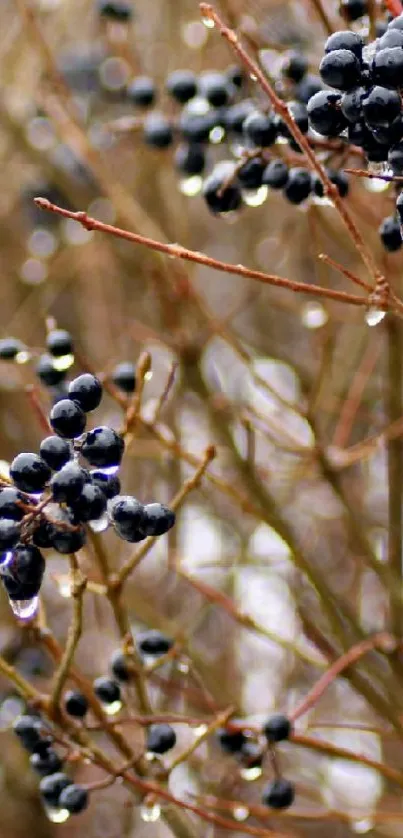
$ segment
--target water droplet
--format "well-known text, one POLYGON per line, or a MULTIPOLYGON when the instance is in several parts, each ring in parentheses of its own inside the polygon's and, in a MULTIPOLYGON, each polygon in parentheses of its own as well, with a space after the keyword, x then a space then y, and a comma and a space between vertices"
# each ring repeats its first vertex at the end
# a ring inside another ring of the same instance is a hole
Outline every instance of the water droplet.
POLYGON ((122 707, 122 703, 119 699, 115 701, 107 704, 101 702, 102 707, 106 715, 111 716, 115 715, 120 711, 122 707))
POLYGON ((262 185, 262 186, 255 190, 243 190, 242 195, 244 203, 248 206, 253 207, 257 207, 262 205, 266 199, 268 195, 268 188, 266 185, 262 185))
POLYGON ((31 354, 27 351, 23 350, 25 351, 22 351, 18 352, 15 358, 16 363, 20 365, 26 364, 31 358, 31 354))
POLYGON ((153 375, 153 371, 151 370, 150 370, 145 373, 144 378, 145 381, 149 381, 152 379, 153 375))
POLYGON ((70 368, 74 363, 74 355, 70 354, 66 354, 68 355, 61 356, 53 359, 53 364, 54 368, 58 371, 64 371, 70 368))
POLYGON ((353 831, 357 834, 365 834, 369 832, 373 829, 375 825, 374 821, 370 817, 365 819, 357 820, 351 822, 351 827, 353 831))
POLYGON ((202 179, 199 175, 195 175, 190 177, 181 179, 179 182, 179 191, 183 194, 188 197, 193 197, 200 193, 202 188, 203 183, 202 179))
POLYGON ((202 22, 206 28, 211 29, 215 27, 215 23, 213 19, 209 17, 202 17, 202 22))
POLYGON ((150 823, 154 823, 158 821, 160 817, 161 813, 161 806, 157 803, 149 804, 146 802, 141 805, 140 812, 141 819, 145 822, 150 823))
POLYGON ((375 193, 380 193, 388 189, 389 185, 389 182, 379 178, 370 178, 366 179, 363 179, 365 187, 368 191, 375 193))
POLYGON ((51 822, 57 824, 61 824, 66 822, 70 816, 69 810, 65 809, 49 807, 45 806, 45 811, 48 818, 51 822))
POLYGON ((104 513, 100 518, 93 520, 89 520, 89 526, 93 532, 97 533, 105 531, 109 527, 109 522, 107 513, 104 513))
POLYGON ((189 672, 189 664, 186 660, 181 660, 180 662, 179 660, 177 667, 179 672, 183 674, 188 674, 189 672))
POLYGON ((240 806, 235 806, 232 811, 232 813, 233 817, 236 821, 241 822, 245 821, 249 816, 249 809, 245 806, 244 806, 238 805, 240 806))
POLYGON ((323 327, 328 320, 328 313, 321 303, 309 302, 302 307, 301 316, 302 323, 306 328, 313 329, 317 329, 323 327))
POLYGON ((13 612, 19 619, 24 620, 28 620, 35 616, 36 612, 37 612, 39 600, 38 595, 28 600, 9 600, 11 608, 13 612))
POLYGON ((255 74, 251 73, 250 73, 249 77, 252 81, 256 82, 258 77, 255 74))
POLYGON ((246 767, 240 769, 240 775, 245 781, 251 782, 261 777, 262 773, 262 769, 259 765, 255 767, 249 767, 251 768, 246 767))
POLYGON ((225 129, 221 126, 216 126, 209 132, 209 141, 213 144, 217 144, 221 143, 225 136, 225 129))
POLYGON ((200 724, 193 728, 193 732, 196 738, 197 738, 204 735, 207 731, 209 727, 205 724, 200 724))
POLYGON ((367 311, 365 315, 365 319, 368 326, 375 326, 379 324, 383 320, 386 315, 386 312, 376 308, 377 307, 370 307, 367 311))
POLYGON ((71 597, 72 593, 72 586, 71 581, 69 576, 64 576, 59 578, 58 582, 58 586, 59 592, 62 597, 67 599, 71 597))

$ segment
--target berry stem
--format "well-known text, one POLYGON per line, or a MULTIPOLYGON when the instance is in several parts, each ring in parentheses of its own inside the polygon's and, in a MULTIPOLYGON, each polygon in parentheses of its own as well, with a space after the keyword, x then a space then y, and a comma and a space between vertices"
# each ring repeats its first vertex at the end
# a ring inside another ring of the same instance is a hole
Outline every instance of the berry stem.
POLYGON ((187 760, 201 744, 205 741, 219 728, 226 724, 235 711, 235 706, 231 706, 217 715, 209 724, 206 730, 201 734, 180 754, 176 758, 172 760, 166 770, 167 776, 179 765, 187 760))
POLYGON ((76 557, 73 553, 70 557, 70 569, 73 605, 73 615, 71 624, 68 633, 66 645, 64 652, 54 677, 54 681, 50 699, 48 712, 50 717, 58 714, 60 698, 66 681, 69 676, 70 671, 76 649, 82 634, 83 618, 83 598, 86 587, 86 579, 80 572, 76 557))

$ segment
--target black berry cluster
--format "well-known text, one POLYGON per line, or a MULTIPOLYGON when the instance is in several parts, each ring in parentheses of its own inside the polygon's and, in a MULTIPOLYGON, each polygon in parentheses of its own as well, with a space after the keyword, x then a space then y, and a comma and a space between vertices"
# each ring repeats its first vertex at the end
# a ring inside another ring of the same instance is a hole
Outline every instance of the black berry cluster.
MULTIPOLYGON (((49 333, 47 340, 48 355, 41 355, 42 365, 37 374, 51 389, 56 385, 53 371, 57 373, 59 385, 63 375, 65 391, 54 403, 47 418, 53 433, 42 440, 38 453, 22 452, 15 457, 10 466, 10 479, 0 479, 0 576, 14 611, 22 618, 32 616, 45 571, 45 560, 42 550, 52 549, 62 554, 76 552, 85 544, 88 525, 97 532, 111 526, 119 537, 132 543, 139 542, 149 536, 161 536, 175 524, 175 513, 161 503, 144 504, 132 496, 122 494, 118 472, 124 451, 124 438, 111 427, 102 424, 87 430, 88 415, 99 406, 102 396, 102 384, 93 374, 85 373, 66 383, 66 364, 57 367, 58 359, 74 358, 71 335, 63 329, 56 329, 49 333), (48 370, 44 376, 44 359, 48 370)), ((135 387, 135 371, 131 363, 121 363, 112 371, 111 380, 123 393, 132 393, 135 387)), ((7 338, 0 342, 0 359, 18 361, 19 353, 27 351, 18 340, 7 338)))
MULTIPOLYGON (((292 724, 285 715, 277 714, 268 718, 263 726, 262 733, 267 745, 263 745, 244 729, 237 726, 219 729, 216 733, 217 740, 221 748, 226 754, 234 756, 242 769, 261 769, 264 761, 265 752, 269 746, 272 750, 277 743, 289 739, 292 733, 292 724)), ((274 780, 264 787, 262 795, 262 803, 273 809, 282 809, 287 808, 294 802, 295 790, 292 783, 279 775, 279 770, 277 765, 277 774, 274 780)))
POLYGON ((50 730, 38 716, 22 715, 14 722, 13 729, 21 744, 28 753, 31 767, 41 778, 39 785, 40 794, 45 806, 49 809, 56 810, 65 810, 67 815, 80 813, 88 806, 89 798, 88 791, 84 786, 74 783, 67 774, 63 772, 63 760, 54 746, 54 739, 50 730))

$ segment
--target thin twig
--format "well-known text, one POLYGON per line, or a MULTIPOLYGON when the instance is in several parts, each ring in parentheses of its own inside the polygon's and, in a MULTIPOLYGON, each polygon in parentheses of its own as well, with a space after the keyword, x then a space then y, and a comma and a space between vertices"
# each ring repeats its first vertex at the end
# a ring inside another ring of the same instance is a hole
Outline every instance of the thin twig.
POLYGON ((261 271, 248 268, 240 264, 235 265, 218 260, 196 251, 191 250, 176 244, 167 244, 99 221, 89 216, 84 212, 74 212, 60 207, 41 197, 36 197, 35 202, 40 208, 77 221, 89 230, 94 230, 112 235, 152 249, 172 257, 199 264, 230 274, 242 276, 247 279, 252 279, 265 284, 284 288, 297 293, 305 293, 312 296, 321 296, 340 302, 360 306, 367 306, 368 299, 344 292, 294 281, 274 275, 267 274, 261 271))
POLYGON ((73 601, 73 611, 72 622, 69 629, 66 646, 57 670, 54 677, 54 681, 49 704, 49 712, 50 716, 58 713, 59 702, 64 685, 69 676, 69 672, 73 661, 75 652, 81 636, 82 630, 83 606, 83 597, 86 586, 86 579, 79 570, 76 558, 72 554, 71 559, 71 565, 72 587, 71 594, 73 601))
MULTIPOLYGON (((400 436, 387 440, 388 512, 388 564, 391 571, 401 588, 403 580, 403 506, 403 445, 402 440, 400 436)), ((385 378, 385 403, 388 419, 392 423, 400 418, 403 412, 402 383, 403 375, 403 361, 402 356, 403 346, 401 325, 398 320, 391 319, 386 323, 387 357, 388 373, 385 378)), ((390 602, 391 629, 396 636, 400 637, 403 630, 403 604, 391 597, 390 602)))

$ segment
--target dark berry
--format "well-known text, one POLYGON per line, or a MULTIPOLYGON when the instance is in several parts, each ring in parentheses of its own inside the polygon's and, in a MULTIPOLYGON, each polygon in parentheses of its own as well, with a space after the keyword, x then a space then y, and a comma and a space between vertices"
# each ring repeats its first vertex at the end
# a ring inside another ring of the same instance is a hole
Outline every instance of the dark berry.
POLYGON ((211 111, 201 114, 184 109, 181 114, 179 120, 179 129, 181 134, 184 139, 191 143, 207 143, 211 132, 217 123, 217 111, 211 111))
POLYGON ((78 690, 69 690, 64 696, 64 708, 67 714, 75 718, 83 718, 86 714, 88 710, 88 701, 85 695, 78 690))
POLYGON ((4 575, 1 580, 9 598, 12 601, 28 601, 35 598, 39 593, 42 580, 41 578, 31 579, 30 581, 22 582, 8 575, 4 575))
POLYGON ((388 30, 398 29, 403 30, 403 13, 393 18, 388 24, 388 30))
POLYGON ((227 131, 236 134, 242 134, 244 123, 249 114, 256 110, 252 100, 241 100, 243 101, 230 106, 225 110, 224 117, 224 125, 227 131))
MULTIPOLYGON (((333 184, 337 187, 340 197, 346 197, 349 190, 349 183, 348 176, 343 172, 338 170, 326 169, 326 173, 333 184)), ((324 197, 324 187, 322 182, 317 175, 312 175, 312 187, 315 194, 319 197, 324 197)))
POLYGON ((30 752, 33 752, 40 742, 41 738, 42 725, 40 721, 37 717, 26 715, 21 715, 13 724, 13 732, 17 735, 25 749, 30 752))
POLYGON ((191 176, 192 175, 198 175, 202 173, 205 167, 206 159, 205 152, 201 144, 193 143, 182 143, 176 149, 174 157, 174 163, 177 169, 184 174, 191 176))
POLYGON ((111 500, 109 512, 112 522, 117 533, 123 539, 134 543, 145 538, 145 534, 143 526, 145 522, 144 506, 132 496, 127 496, 117 495, 111 500))
POLYGON ((40 548, 47 549, 51 548, 53 545, 53 539, 55 532, 55 526, 44 517, 36 518, 36 523, 34 531, 32 535, 32 541, 34 545, 40 548))
MULTIPOLYGON (((69 461, 72 455, 69 443, 64 439, 58 436, 50 436, 41 441, 39 452, 41 457, 52 470, 57 471, 69 461)), ((0 515, 1 513, 1 495, 0 497, 0 515)))
POLYGON ((377 52, 381 49, 392 47, 403 47, 403 31, 397 28, 388 30, 379 40, 377 47, 377 52))
POLYGON ((256 157, 250 159, 245 162, 238 172, 238 180, 241 186, 246 189, 258 189, 262 184, 262 177, 265 166, 265 162, 256 157))
POLYGON ((67 398, 59 401, 54 405, 50 413, 49 420, 52 427, 56 434, 65 438, 72 439, 81 436, 85 429, 86 421, 86 415, 77 403, 71 399, 67 398))
POLYGON ((225 161, 227 165, 218 164, 204 182, 203 187, 203 195, 210 210, 214 213, 225 213, 236 210, 241 206, 242 200, 242 196, 239 186, 231 180, 231 176, 234 170, 234 165, 228 161, 225 161))
POLYGON ((379 86, 375 86, 364 99, 362 105, 365 118, 369 126, 389 126, 393 121, 401 113, 401 98, 398 91, 379 86))
POLYGON ((361 86, 343 94, 340 103, 340 107, 343 114, 349 122, 354 123, 363 117, 363 100, 369 94, 365 87, 361 86))
POLYGON ((138 634, 136 637, 136 644, 138 649, 141 654, 153 657, 158 657, 164 655, 171 649, 174 644, 173 640, 157 630, 149 630, 138 634))
MULTIPOLYGON (((392 170, 394 175, 403 175, 403 144, 399 144, 390 149, 388 156, 388 162, 392 170)), ((0 504, 1 502, 1 494, 0 496, 0 504)))
POLYGON ((49 387, 55 386, 64 381, 66 374, 66 370, 57 370, 54 365, 54 361, 51 356, 47 354, 42 354, 36 367, 36 373, 42 382, 49 387))
POLYGON ((283 189, 288 181, 288 166, 281 160, 273 160, 268 163, 263 173, 262 183, 274 189, 283 189))
POLYGON ((99 487, 107 499, 111 499, 120 493, 121 489, 120 481, 117 475, 109 475, 97 470, 92 470, 89 474, 94 485, 99 487))
POLYGON ((229 754, 235 754, 241 752, 247 740, 245 735, 242 730, 236 730, 232 731, 225 728, 219 728, 216 733, 217 739, 223 751, 229 754))
POLYGON ((311 178, 308 170, 301 168, 293 168, 289 170, 289 177, 286 185, 284 189, 284 193, 287 199, 292 203, 298 205, 308 198, 311 192, 311 178))
POLYGON ((325 55, 320 63, 319 70, 322 80, 330 86, 342 91, 349 90, 359 85, 361 77, 361 67, 360 62, 354 53, 347 49, 340 49, 329 52, 325 55))
POLYGON ((231 96, 231 90, 226 77, 224 74, 218 72, 206 71, 199 76, 198 85, 201 95, 205 97, 211 106, 217 108, 223 107, 229 103, 231 96))
POLYGON ((341 30, 335 32, 329 36, 325 44, 324 50, 326 54, 336 50, 348 50, 354 53, 357 58, 361 58, 364 44, 362 37, 357 33, 350 30, 341 30))
POLYGON ((226 76, 230 83, 234 85, 235 87, 241 89, 245 81, 245 74, 241 67, 235 65, 230 67, 226 71, 226 76))
POLYGON ((272 115, 256 110, 248 115, 243 124, 243 132, 246 139, 252 144, 259 147, 270 147, 274 142, 277 135, 277 125, 276 121, 272 115))
POLYGON ((114 677, 119 681, 124 683, 129 681, 131 678, 131 674, 130 670, 128 666, 128 659, 126 655, 118 649, 113 655, 110 664, 111 671, 114 677))
POLYGON ((306 57, 302 52, 292 51, 286 55, 285 65, 283 65, 282 72, 285 77, 296 83, 300 82, 306 74, 308 67, 308 62, 306 57))
POLYGON ((169 531, 175 524, 175 513, 165 505, 158 503, 151 503, 144 506, 143 511, 144 519, 141 526, 147 536, 157 536, 162 535, 169 531))
POLYGON ((98 677, 93 683, 94 692, 101 703, 108 705, 120 701, 121 697, 120 685, 112 679, 105 677, 98 677))
POLYGON ((46 341, 46 346, 51 355, 56 358, 63 357, 72 354, 73 350, 73 345, 72 338, 69 332, 63 329, 54 329, 48 333, 46 341))
POLYGON ((132 8, 130 3, 123 0, 112 0, 108 2, 108 0, 98 0, 98 12, 100 16, 117 22, 126 23, 132 18, 132 8))
POLYGON ((197 92, 197 76, 190 70, 176 70, 169 74, 166 80, 166 88, 169 94, 178 102, 182 104, 185 104, 195 96, 197 92))
POLYGON ((122 362, 113 369, 111 376, 113 383, 124 392, 129 393, 133 393, 135 389, 136 383, 135 366, 130 362, 122 362))
POLYGON ((79 495, 71 505, 77 519, 82 522, 94 521, 99 519, 106 511, 107 501, 106 497, 102 490, 96 485, 87 482, 83 487, 79 495))
POLYGON ((383 245, 386 250, 390 252, 394 252, 398 250, 402 247, 402 240, 401 227, 398 219, 394 216, 390 216, 383 220, 379 228, 379 234, 383 245))
POLYGON ((281 778, 273 781, 267 785, 263 792, 262 798, 262 802, 269 807, 275 809, 282 809, 287 808, 292 805, 295 797, 295 790, 293 785, 285 779, 281 778))
POLYGON ((81 549, 84 545, 86 540, 86 533, 84 527, 78 527, 73 530, 63 529, 56 527, 55 528, 52 535, 52 545, 56 551, 64 555, 74 553, 81 549))
POLYGON ((42 458, 35 454, 27 452, 28 453, 21 453, 15 457, 10 466, 10 475, 17 488, 24 492, 33 493, 37 493, 43 490, 50 478, 51 474, 50 468, 42 458))
POLYGON ((319 133, 325 136, 333 137, 337 136, 343 131, 347 124, 345 117, 340 109, 340 105, 341 99, 340 95, 332 91, 323 90, 315 94, 309 101, 307 107, 308 116, 311 127, 319 133))
POLYGON ((124 448, 124 442, 121 436, 115 431, 107 426, 100 426, 87 433, 81 448, 81 453, 92 466, 102 468, 111 468, 119 465, 123 456, 124 448))
POLYGON ((76 784, 71 784, 62 790, 58 803, 59 807, 66 810, 72 814, 78 814, 88 807, 89 799, 88 791, 83 786, 76 784))
POLYGON ((153 148, 164 149, 170 146, 173 141, 173 131, 171 123, 166 118, 163 114, 157 113, 152 113, 145 119, 143 129, 143 138, 145 143, 153 148))
POLYGON ((68 394, 69 398, 76 402, 84 412, 90 412, 98 407, 102 398, 102 386, 100 382, 96 377, 89 373, 84 373, 70 382, 68 389, 68 394))
POLYGON ((172 727, 168 724, 154 724, 149 727, 147 732, 146 749, 152 753, 163 754, 165 753, 174 747, 176 743, 176 734, 172 727))
POLYGON ((25 544, 21 543, 16 546, 13 551, 13 559, 7 568, 8 574, 2 578, 5 583, 7 579, 11 578, 18 583, 26 584, 34 583, 42 580, 45 568, 45 561, 43 555, 37 547, 31 544, 25 544))
POLYGON ((70 503, 78 499, 83 489, 85 482, 85 472, 76 462, 72 461, 65 464, 51 479, 50 486, 54 500, 59 503, 64 502, 70 503))
POLYGON ((367 0, 341 0, 340 5, 340 12, 347 22, 353 22, 359 19, 368 13, 368 5, 367 0))
POLYGON ((20 522, 24 516, 24 511, 19 504, 22 502, 22 496, 18 490, 10 486, 5 488, 0 491, 0 518, 5 518, 20 522))
POLYGON ((308 73, 297 86, 294 94, 296 99, 308 105, 309 100, 317 93, 323 89, 323 84, 319 76, 308 73))
POLYGON ((72 782, 67 775, 61 772, 45 777, 40 781, 39 788, 40 794, 48 805, 56 808, 59 807, 59 799, 63 790, 72 784, 72 782))
POLYGON ((403 50, 399 47, 393 47, 380 50, 374 57, 372 68, 374 82, 379 85, 392 88, 400 88, 403 81, 403 50))
POLYGON ((32 768, 40 775, 43 777, 48 776, 60 771, 62 767, 62 761, 56 751, 49 747, 43 754, 36 752, 31 755, 29 760, 32 768))
POLYGON ((10 550, 18 543, 20 535, 20 523, 14 520, 5 518, 0 518, 0 551, 5 551, 10 550))
POLYGON ((139 107, 149 107, 154 104, 156 97, 156 89, 154 81, 150 77, 144 76, 138 76, 131 81, 127 88, 127 96, 131 103, 139 107))
POLYGON ((277 714, 270 717, 263 725, 263 732, 268 742, 271 744, 288 739, 292 731, 291 721, 285 715, 277 714))
POLYGON ((0 360, 14 360, 19 353, 25 351, 25 347, 23 343, 17 339, 10 337, 8 338, 0 339, 0 360))

